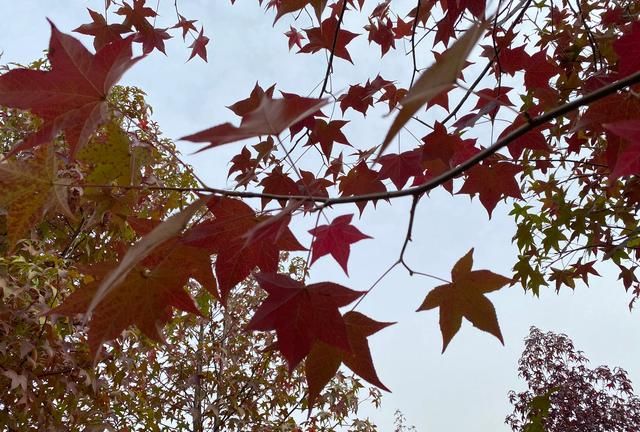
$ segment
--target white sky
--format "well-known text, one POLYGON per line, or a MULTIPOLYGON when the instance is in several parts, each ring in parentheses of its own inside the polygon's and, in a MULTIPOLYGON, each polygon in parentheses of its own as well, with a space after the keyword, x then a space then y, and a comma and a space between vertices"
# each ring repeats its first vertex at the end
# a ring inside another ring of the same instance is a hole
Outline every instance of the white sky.
MULTIPOLYGON (((384 431, 392 430, 393 412, 398 408, 419 431, 455 431, 496 432, 509 430, 502 422, 511 409, 506 396, 509 389, 521 389, 524 383, 517 378, 516 364, 530 325, 568 334, 593 363, 625 367, 635 384, 640 385, 640 338, 638 317, 627 310, 628 299, 615 273, 599 267, 602 278, 593 278, 590 289, 580 285, 575 292, 565 289, 557 296, 552 288, 543 289, 540 300, 524 294, 520 287, 507 288, 490 295, 497 311, 506 345, 466 323, 442 356, 437 311, 414 313, 429 290, 439 284, 432 280, 410 276, 398 267, 364 301, 359 309, 377 320, 399 322, 369 339, 379 377, 394 393, 384 395, 382 409, 365 411, 384 431)), ((238 122, 233 113, 225 107, 247 96, 257 80, 264 88, 276 82, 278 89, 307 95, 323 78, 326 62, 323 55, 288 54, 285 32, 293 18, 286 16, 272 29, 273 12, 265 14, 255 0, 239 0, 233 7, 224 0, 183 0, 181 7, 184 16, 199 19, 210 39, 208 65, 197 59, 185 64, 189 51, 178 37, 167 42, 167 57, 156 52, 136 65, 124 78, 124 83, 143 88, 164 133, 173 139, 227 121, 238 122)), ((415 269, 448 278, 452 265, 471 248, 475 246, 474 269, 484 268, 509 276, 517 248, 510 242, 515 229, 508 212, 509 204, 499 203, 490 222, 478 200, 436 192, 419 203, 413 242, 408 249, 408 261, 415 269)), ((331 280, 356 289, 367 289, 397 257, 406 229, 409 201, 379 202, 377 211, 366 210, 362 219, 353 218, 360 230, 374 238, 353 245, 349 265, 350 279, 329 256, 320 259, 312 268, 312 281, 331 280)), ((84 7, 100 10, 104 1, 3 0, 0 4, 0 16, 4 17, 0 38, 1 61, 26 63, 41 56, 49 43, 47 16, 65 33, 90 20, 84 7)), ((378 47, 368 48, 366 34, 348 45, 356 67, 340 59, 335 59, 336 89, 377 76, 378 72, 407 86, 411 71, 410 58, 403 55, 401 41, 397 51, 380 60, 378 47)), ((241 144, 233 144, 185 158, 211 187, 225 187, 228 159, 240 150, 241 144)), ((352 112, 347 136, 355 147, 365 148, 380 142, 390 121, 374 111, 365 118, 352 112)), ((301 243, 309 246, 311 238, 306 232, 313 223, 310 218, 292 226, 301 243)), ((161 0, 165 13, 160 19, 165 26, 174 24, 173 1, 161 0)), ((406 14, 413 6, 413 0, 394 1, 394 10, 406 14)), ((343 206, 328 216, 357 212, 356 206, 343 206)), ((188 155, 195 147, 182 142, 181 151, 188 155)), ((345 18, 348 26, 358 21, 355 13, 345 18)), ((411 125, 418 137, 428 131, 411 125)), ((295 27, 309 28, 308 19, 295 27)), ((401 133, 401 142, 412 137, 401 133)))

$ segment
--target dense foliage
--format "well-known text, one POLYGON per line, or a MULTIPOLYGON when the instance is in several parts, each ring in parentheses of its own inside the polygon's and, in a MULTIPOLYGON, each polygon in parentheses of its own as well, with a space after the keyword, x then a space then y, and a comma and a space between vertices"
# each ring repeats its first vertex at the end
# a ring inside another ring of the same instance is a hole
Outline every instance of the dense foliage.
POLYGON ((581 351, 575 349, 572 341, 565 335, 542 331, 532 326, 529 335, 525 341, 525 348, 518 364, 519 374, 527 383, 528 390, 520 392, 511 391, 509 395, 510 402, 514 405, 514 411, 506 420, 513 431, 534 432, 624 432, 640 429, 640 398, 634 394, 631 382, 625 370, 618 368, 611 369, 606 366, 589 367, 589 361, 581 351))

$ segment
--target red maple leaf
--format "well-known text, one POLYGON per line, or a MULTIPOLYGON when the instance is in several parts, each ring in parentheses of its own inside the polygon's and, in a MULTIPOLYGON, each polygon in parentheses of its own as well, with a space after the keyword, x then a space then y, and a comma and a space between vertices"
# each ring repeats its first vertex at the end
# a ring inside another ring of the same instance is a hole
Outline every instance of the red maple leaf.
POLYGON ((190 31, 197 31, 197 30, 194 24, 198 20, 188 20, 183 16, 179 14, 178 15, 179 19, 178 21, 172 28, 182 28, 183 40, 187 39, 186 38, 186 34, 190 31))
POLYGON ((143 44, 143 51, 146 55, 154 49, 158 49, 160 52, 165 53, 164 41, 172 37, 163 29, 156 28, 146 19, 156 17, 157 13, 151 8, 145 6, 145 0, 133 0, 133 6, 125 2, 115 13, 125 17, 123 24, 131 29, 132 25, 137 31, 134 42, 139 42, 143 44))
POLYGON ((263 236, 257 241, 247 242, 247 237, 255 230, 256 226, 269 220, 274 216, 257 215, 248 205, 237 199, 214 197, 207 204, 215 219, 203 222, 191 228, 184 236, 185 244, 207 249, 211 253, 216 253, 215 268, 222 301, 225 302, 232 288, 247 277, 257 266, 261 271, 269 273, 277 271, 280 251, 288 251, 305 250, 285 225, 271 236, 263 236))
POLYGON ((311 0, 279 0, 276 4, 277 11, 276 16, 274 20, 274 25, 284 14, 291 13, 304 8, 307 5, 311 3, 311 0))
MULTIPOLYGON (((298 186, 294 180, 287 174, 282 172, 282 166, 277 166, 265 177, 261 181, 258 185, 263 186, 263 193, 269 194, 286 195, 296 195, 300 193, 298 186)), ((265 197, 261 197, 262 209, 271 201, 271 198, 265 197)), ((286 200, 279 200, 280 205, 283 206, 286 204, 286 200)))
POLYGON ((277 12, 274 23, 278 21, 283 15, 297 11, 302 9, 310 4, 314 9, 316 16, 319 20, 326 5, 327 0, 277 0, 275 5, 277 12))
POLYGON ((388 18, 385 20, 378 20, 377 22, 373 22, 364 27, 369 33, 368 38, 369 42, 374 42, 380 46, 381 50, 381 58, 388 52, 390 48, 395 48, 395 36, 393 30, 393 22, 388 18))
MULTIPOLYGON (((528 149, 547 153, 551 152, 549 146, 543 133, 541 128, 536 128, 526 133, 510 143, 508 147, 509 154, 515 159, 518 159, 524 150, 528 149)), ((519 117, 500 134, 499 139, 502 139, 521 126, 526 124, 526 120, 522 117, 519 117)))
POLYGON ((348 108, 352 108, 360 112, 365 116, 368 109, 374 105, 373 95, 377 92, 391 86, 395 88, 391 82, 382 78, 379 74, 373 81, 367 80, 367 83, 363 86, 359 84, 355 85, 351 85, 346 94, 342 94, 339 98, 341 111, 342 110, 343 115, 348 108))
POLYGON ((190 60, 196 55, 200 56, 207 63, 207 56, 206 45, 209 43, 210 39, 204 35, 203 31, 203 27, 202 27, 197 37, 191 45, 188 47, 192 49, 191 55, 188 60, 190 60))
MULTIPOLYGON (((515 48, 511 48, 506 46, 500 48, 498 56, 498 62, 496 62, 496 67, 501 72, 514 76, 517 71, 526 70, 531 63, 531 58, 525 49, 525 45, 523 45, 515 48)), ((489 47, 487 57, 492 58, 494 54, 494 47, 489 47)))
POLYGON ((231 159, 231 166, 228 172, 228 177, 235 172, 240 172, 233 180, 237 182, 237 186, 246 186, 251 182, 257 179, 256 171, 258 164, 258 159, 252 158, 251 153, 246 147, 243 147, 242 151, 231 159))
POLYGON ((288 38, 288 46, 290 51, 292 49, 295 44, 299 47, 297 48, 302 48, 302 42, 305 38, 304 35, 291 26, 290 25, 290 30, 284 33, 288 38))
POLYGON ((297 95, 290 96, 282 99, 273 99, 262 96, 260 104, 257 108, 243 115, 239 128, 227 122, 179 139, 195 142, 209 142, 209 144, 198 151, 201 151, 224 144, 264 135, 278 135, 286 129, 314 113, 327 103, 327 99, 318 99, 302 97, 297 95))
POLYGON ((476 18, 480 19, 484 19, 486 6, 486 0, 467 0, 463 2, 458 0, 449 0, 449 5, 454 1, 458 2, 471 12, 476 18))
POLYGON ((309 390, 309 404, 311 408, 324 387, 335 375, 342 363, 356 374, 370 383, 382 389, 387 390, 378 377, 374 367, 367 338, 393 323, 378 322, 358 312, 350 311, 343 316, 351 349, 350 353, 346 352, 322 342, 315 343, 305 361, 305 373, 309 390))
MULTIPOLYGON (((369 168, 363 160, 346 174, 346 175, 340 178, 339 187, 342 196, 352 196, 363 195, 371 193, 382 193, 386 192, 386 188, 379 178, 379 173, 369 168)), ((361 214, 369 200, 364 200, 356 203, 361 214)), ((375 207, 377 200, 372 200, 375 207)))
POLYGON ((501 106, 505 106, 509 107, 513 105, 508 96, 508 94, 512 89, 511 87, 501 86, 500 87, 483 89, 476 92, 476 94, 479 98, 474 109, 479 109, 481 114, 481 115, 488 114, 491 119, 494 120, 501 106))
POLYGON ((468 194, 474 196, 478 194, 481 202, 491 218, 493 210, 501 199, 508 197, 512 197, 516 199, 522 199, 519 186, 516 180, 516 175, 522 171, 522 167, 508 162, 496 162, 486 161, 469 170, 467 179, 462 187, 457 193, 460 194, 468 194))
MULTIPOLYGON (((162 340, 159 329, 171 319, 172 307, 191 313, 199 314, 197 307, 183 287, 186 280, 177 278, 172 265, 163 267, 151 270, 144 267, 136 267, 129 273, 124 281, 101 301, 93 312, 89 324, 88 340, 92 356, 96 356, 103 342, 117 338, 128 326, 135 325, 148 337, 158 341, 162 340)), ((116 262, 95 265, 83 270, 94 279, 75 291, 60 305, 49 313, 70 316, 86 312, 102 279, 118 266, 116 262)))
POLYGON ((150 25, 148 25, 136 33, 134 41, 137 42, 142 43, 143 47, 143 53, 148 54, 155 49, 157 49, 164 54, 166 54, 165 49, 164 41, 170 39, 172 36, 164 29, 156 28, 150 25))
POLYGON ((528 67, 525 69, 524 80, 525 84, 528 89, 548 89, 550 86, 550 82, 552 77, 559 74, 562 70, 556 65, 547 59, 546 52, 540 51, 533 55, 530 60, 531 64, 535 65, 535 67, 528 67))
POLYGON ((396 22, 396 26, 393 30, 395 39, 399 39, 413 35, 413 29, 414 21, 409 19, 406 23, 399 17, 398 17, 396 22))
MULTIPOLYGON (((333 185, 334 183, 324 178, 316 178, 314 174, 304 170, 300 170, 301 178, 296 183, 297 186, 300 193, 309 196, 329 198, 329 194, 327 188, 333 185)), ((311 210, 316 205, 312 202, 305 202, 304 205, 305 210, 311 210)))
POLYGON ((445 47, 448 47, 450 39, 455 38, 455 24, 457 17, 452 16, 451 10, 440 20, 436 24, 437 29, 436 34, 434 40, 434 45, 439 42, 443 43, 445 47))
POLYGON ((382 89, 383 93, 378 102, 387 102, 389 107, 389 113, 400 103, 400 101, 404 98, 408 92, 405 88, 397 88, 394 84, 390 84, 382 89))
POLYGON ((337 18, 333 17, 329 17, 322 22, 320 27, 305 29, 308 39, 308 43, 299 50, 299 52, 306 53, 315 53, 322 49, 333 50, 335 56, 342 58, 352 63, 353 62, 345 46, 352 41, 358 35, 343 29, 339 29, 336 36, 336 31, 338 24, 337 18))
POLYGON ((370 19, 371 19, 375 18, 382 19, 388 16, 390 4, 390 0, 385 0, 377 5, 373 10, 370 15, 370 19))
POLYGON ((629 120, 610 124, 605 124, 604 127, 616 135, 626 140, 626 143, 618 153, 615 160, 615 164, 609 176, 609 181, 612 182, 620 177, 640 174, 640 121, 636 120, 629 120))
POLYGON ((107 22, 103 15, 90 9, 87 9, 93 21, 92 23, 82 25, 72 31, 87 35, 94 36, 94 40, 93 44, 95 49, 98 50, 109 43, 122 39, 121 34, 126 33, 131 31, 130 27, 128 27, 122 24, 107 24, 107 22))
POLYGON ((258 108, 262 102, 263 98, 272 98, 275 88, 275 84, 268 88, 266 91, 256 82, 256 83, 248 98, 239 101, 227 107, 237 115, 243 117, 258 108))
POLYGON ((422 164, 422 153, 418 150, 406 151, 400 154, 388 154, 380 157, 377 161, 382 166, 379 175, 379 179, 390 179, 398 190, 403 188, 411 177, 420 176, 423 171, 422 164))
POLYGON ((21 109, 27 109, 43 119, 43 125, 38 131, 26 137, 22 142, 12 149, 11 154, 43 144, 52 142, 59 132, 64 132, 72 158, 78 149, 85 145, 91 136, 107 116, 106 98, 110 89, 131 66, 142 57, 132 58, 132 36, 106 45, 93 56, 77 39, 60 32, 51 22, 52 32, 49 47, 48 57, 51 65, 51 71, 23 69, 14 69, 0 76, 0 105, 21 109))
POLYGON ((636 72, 640 70, 640 47, 638 43, 640 39, 640 22, 635 21, 632 25, 619 39, 614 42, 614 49, 619 58, 618 63, 618 72, 622 75, 628 75, 636 72))
POLYGON ((254 275, 259 284, 269 295, 256 311, 247 327, 250 330, 266 331, 275 330, 277 335, 277 347, 287 362, 290 370, 294 369, 311 350, 313 344, 320 341, 347 352, 352 353, 344 319, 338 309, 351 303, 363 295, 364 291, 355 291, 332 282, 324 282, 307 285, 281 274, 263 272, 254 275))
POLYGON ((575 130, 586 128, 586 129, 599 132, 604 131, 603 125, 616 123, 625 120, 634 120, 640 117, 640 99, 634 95, 622 93, 614 93, 614 94, 596 101, 589 105, 586 111, 578 120, 574 126, 575 130))
POLYGON ((350 252, 350 245, 352 244, 371 237, 361 232, 350 223, 354 215, 350 214, 337 217, 328 225, 321 225, 309 231, 314 237, 311 247, 312 254, 310 266, 319 258, 325 255, 330 254, 340 265, 348 276, 348 270, 347 265, 350 252))
POLYGON ((342 94, 339 99, 342 112, 344 114, 347 109, 350 108, 360 112, 366 116, 366 113, 369 107, 373 106, 374 102, 371 91, 361 85, 351 85, 346 94, 342 94))
POLYGON ((475 139, 469 139, 463 140, 458 133, 449 133, 444 125, 440 122, 436 122, 431 133, 422 138, 425 144, 422 149, 422 159, 424 162, 433 161, 439 161, 446 167, 452 167, 467 159, 480 150, 475 147, 475 139))
POLYGON ((417 7, 412 9, 407 16, 417 19, 420 23, 426 24, 428 19, 432 16, 430 13, 436 2, 436 0, 420 0, 419 11, 417 7))
POLYGON ((126 17, 124 23, 122 24, 128 27, 134 27, 139 31, 150 25, 147 18, 152 18, 157 16, 157 13, 151 8, 145 6, 145 0, 133 0, 133 6, 126 2, 116 11, 116 14, 126 17))
POLYGON ((328 160, 332 152, 334 142, 350 146, 350 144, 344 134, 342 133, 341 128, 349 122, 347 121, 337 120, 333 120, 327 123, 325 120, 320 119, 316 119, 307 145, 319 144, 323 153, 328 160))
POLYGON ((339 156, 331 161, 325 173, 325 177, 331 175, 333 178, 334 183, 337 179, 343 172, 344 165, 343 160, 343 156, 342 151, 339 156))

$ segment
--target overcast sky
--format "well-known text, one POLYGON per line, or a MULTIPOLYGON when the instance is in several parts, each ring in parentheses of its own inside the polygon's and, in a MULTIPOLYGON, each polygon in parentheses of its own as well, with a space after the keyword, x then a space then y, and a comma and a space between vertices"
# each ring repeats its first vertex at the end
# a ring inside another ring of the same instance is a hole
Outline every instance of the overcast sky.
MULTIPOLYGON (((579 286, 575 292, 565 289, 558 295, 551 289, 543 289, 539 300, 523 292, 521 287, 506 288, 488 296, 495 304, 506 346, 466 322, 444 355, 440 354, 442 344, 437 311, 414 313, 436 281, 410 275, 400 269, 393 271, 363 302, 359 310, 378 320, 399 322, 370 338, 375 363, 381 379, 394 393, 384 395, 382 409, 365 411, 384 431, 392 430, 393 412, 398 408, 420 432, 442 431, 507 432, 503 418, 512 410, 506 398, 509 389, 521 389, 524 383, 517 378, 516 364, 530 326, 567 333, 594 364, 625 367, 635 384, 640 385, 640 334, 637 313, 628 313, 628 298, 614 273, 600 266, 601 278, 594 278, 590 287, 579 286)), ((255 0, 239 0, 233 7, 224 0, 182 0, 183 16, 199 19, 210 39, 208 65, 198 59, 185 63, 190 52, 178 37, 166 43, 168 57, 156 52, 136 65, 125 77, 124 83, 141 87, 147 93, 157 121, 167 136, 173 139, 226 121, 238 121, 225 107, 247 96, 257 80, 264 87, 277 83, 280 90, 308 94, 323 79, 326 62, 324 55, 289 54, 284 34, 292 18, 285 17, 272 28, 273 12, 264 13, 255 0)), ((499 203, 490 221, 479 201, 436 191, 418 205, 413 242, 408 251, 408 261, 415 269, 448 278, 451 266, 474 246, 474 269, 484 268, 509 276, 517 250, 510 240, 516 230, 508 214, 509 204, 499 203)), ((380 201, 375 212, 366 210, 362 219, 353 219, 360 230, 375 238, 353 245, 349 265, 350 279, 330 257, 325 257, 312 266, 311 281, 330 280, 358 289, 367 289, 397 257, 406 228, 409 202, 396 200, 390 205, 380 201)), ((41 56, 48 43, 50 29, 44 17, 49 17, 65 33, 90 20, 85 7, 101 10, 103 0, 0 1, 0 16, 4 17, 0 38, 1 61, 26 63, 41 56)), ((348 45, 356 67, 338 58, 335 63, 335 88, 339 89, 381 74, 388 79, 397 79, 407 86, 411 71, 410 58, 405 56, 402 47, 380 60, 378 47, 369 49, 365 35, 348 45)), ((235 144, 186 157, 209 186, 225 187, 229 158, 239 151, 242 145, 235 144)), ((355 147, 369 147, 380 142, 390 121, 377 112, 366 117, 349 114, 348 136, 355 147)), ((300 241, 308 247, 311 239, 307 232, 313 220, 298 221, 293 228, 300 241)), ((164 13, 159 22, 166 26, 174 24, 173 1, 160 0, 164 13)), ((411 9, 413 1, 394 1, 394 10, 404 13, 411 9)), ((354 205, 337 208, 330 216, 358 212, 354 205)), ((195 148, 190 143, 180 143, 181 152, 189 155, 195 148)), ((347 26, 359 21, 359 17, 346 15, 347 26)), ((411 126, 419 137, 428 131, 411 126)), ((308 20, 296 27, 308 27, 308 20)))

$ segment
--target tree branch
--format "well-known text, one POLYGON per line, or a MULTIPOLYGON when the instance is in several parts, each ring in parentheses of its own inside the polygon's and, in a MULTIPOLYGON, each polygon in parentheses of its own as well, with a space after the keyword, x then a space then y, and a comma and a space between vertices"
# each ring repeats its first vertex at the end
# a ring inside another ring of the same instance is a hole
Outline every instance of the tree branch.
MULTIPOLYGON (((497 152, 534 129, 556 118, 611 95, 618 91, 630 86, 640 83, 640 72, 637 72, 577 99, 555 108, 539 116, 531 118, 528 123, 516 129, 493 144, 457 166, 421 185, 401 190, 342 197, 329 198, 320 196, 272 194, 248 191, 237 191, 205 187, 195 188, 140 186, 99 185, 87 184, 82 187, 90 188, 166 190, 208 193, 229 197, 248 198, 268 198, 276 200, 285 200, 294 199, 303 202, 314 202, 319 203, 318 210, 338 204, 365 202, 382 199, 386 200, 423 194, 453 179, 497 152)), ((70 186, 61 183, 60 186, 70 186)))

